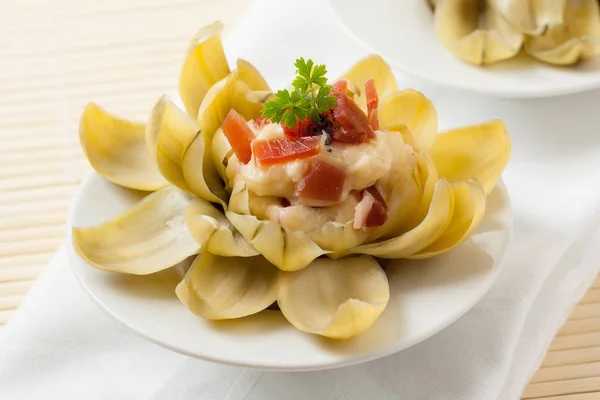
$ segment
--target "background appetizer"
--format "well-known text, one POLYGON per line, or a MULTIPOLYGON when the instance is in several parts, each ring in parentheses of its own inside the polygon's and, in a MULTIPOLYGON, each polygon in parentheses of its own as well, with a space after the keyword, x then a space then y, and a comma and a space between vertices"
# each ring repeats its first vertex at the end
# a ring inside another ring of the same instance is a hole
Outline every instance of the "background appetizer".
POLYGON ((600 6, 598 0, 428 0, 434 12, 435 30, 440 41, 460 59, 476 65, 489 64, 514 57, 522 50, 533 57, 543 62, 559 65, 569 65, 598 56, 600 52, 600 6))

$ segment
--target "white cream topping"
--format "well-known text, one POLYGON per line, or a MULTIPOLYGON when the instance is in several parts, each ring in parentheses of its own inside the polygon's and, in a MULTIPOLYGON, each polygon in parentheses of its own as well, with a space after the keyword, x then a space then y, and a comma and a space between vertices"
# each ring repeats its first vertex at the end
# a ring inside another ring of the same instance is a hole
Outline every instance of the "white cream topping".
POLYGON ((283 207, 277 204, 269 206, 267 210, 267 218, 284 226, 289 229, 294 230, 308 232, 314 231, 328 222, 333 221, 342 223, 346 223, 354 218, 355 208, 360 199, 358 193, 354 192, 343 201, 333 206, 327 207, 317 208, 299 204, 283 207))

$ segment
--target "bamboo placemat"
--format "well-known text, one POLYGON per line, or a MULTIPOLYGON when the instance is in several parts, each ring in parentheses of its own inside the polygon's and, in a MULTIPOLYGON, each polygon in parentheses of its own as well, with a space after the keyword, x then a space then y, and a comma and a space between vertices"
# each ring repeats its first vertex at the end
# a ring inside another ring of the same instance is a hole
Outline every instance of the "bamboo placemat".
POLYGON ((0 326, 7 321, 52 255, 64 240, 66 211, 78 184, 90 171, 78 143, 78 125, 80 114, 88 101, 93 100, 117 114, 145 121, 151 108, 161 94, 176 89, 179 71, 190 39, 199 27, 219 18, 229 26, 247 5, 249 0, 212 1, 208 0, 21 0, 0 2, 0 167, 0 326))
MULTIPOLYGON (((0 177, 0 328, 7 321, 64 238, 66 213, 76 187, 89 170, 78 144, 77 127, 80 114, 87 101, 94 100, 115 113, 144 120, 159 95, 176 87, 178 73, 188 41, 198 27, 218 18, 230 25, 250 0, 22 0, 0 2, 0 177)), ((554 341, 543 364, 524 393, 524 399, 581 400, 600 400, 600 278, 577 307, 554 341)))

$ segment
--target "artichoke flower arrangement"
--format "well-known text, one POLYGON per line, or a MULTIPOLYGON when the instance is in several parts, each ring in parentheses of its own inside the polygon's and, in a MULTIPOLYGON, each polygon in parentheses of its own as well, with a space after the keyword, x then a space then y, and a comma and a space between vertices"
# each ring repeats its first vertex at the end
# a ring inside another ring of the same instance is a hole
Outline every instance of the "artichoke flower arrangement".
POLYGON ((258 313, 275 304, 291 324, 302 331, 337 339, 348 339, 368 329, 385 309, 391 293, 383 266, 387 259, 434 257, 463 243, 477 228, 486 213, 486 196, 493 190, 511 155, 511 141, 502 122, 494 121, 437 134, 437 114, 431 102, 416 90, 399 90, 389 66, 378 56, 369 56, 351 67, 340 79, 329 85, 325 67, 301 58, 296 61, 297 75, 290 88, 273 93, 260 73, 248 61, 238 60, 236 68, 230 71, 220 39, 222 25, 218 22, 201 29, 192 41, 181 72, 179 90, 185 111, 164 95, 157 101, 146 124, 122 120, 90 102, 82 115, 80 130, 81 144, 95 172, 119 186, 151 192, 131 209, 96 227, 73 227, 72 240, 77 253, 94 267, 111 272, 142 275, 155 273, 195 257, 175 293, 190 312, 207 319, 234 319, 258 313))
POLYGON ((550 64, 567 65, 594 58, 600 54, 600 6, 597 0, 428 0, 434 12, 434 25, 439 40, 451 51, 462 60, 476 65, 489 64, 512 58, 523 49, 526 53, 539 60, 550 64))

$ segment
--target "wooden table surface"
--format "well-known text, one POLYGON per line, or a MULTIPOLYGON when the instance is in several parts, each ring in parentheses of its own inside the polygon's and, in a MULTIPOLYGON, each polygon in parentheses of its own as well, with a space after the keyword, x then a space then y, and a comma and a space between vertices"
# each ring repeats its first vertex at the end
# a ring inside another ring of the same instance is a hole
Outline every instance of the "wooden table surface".
MULTIPOLYGON (((0 1, 0 168, 0 328, 8 320, 65 237, 65 216, 76 187, 90 170, 78 144, 77 129, 79 117, 85 103, 93 99, 115 113, 144 120, 159 95, 176 87, 179 70, 189 37, 201 26, 215 19, 220 19, 230 26, 247 5, 249 0, 53 0, 0 1)), ((600 278, 576 308, 553 342, 540 370, 536 373, 523 395, 523 399, 568 400, 600 400, 600 278)))

